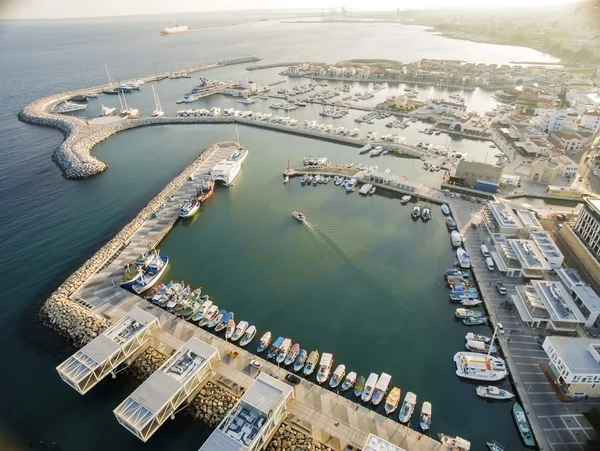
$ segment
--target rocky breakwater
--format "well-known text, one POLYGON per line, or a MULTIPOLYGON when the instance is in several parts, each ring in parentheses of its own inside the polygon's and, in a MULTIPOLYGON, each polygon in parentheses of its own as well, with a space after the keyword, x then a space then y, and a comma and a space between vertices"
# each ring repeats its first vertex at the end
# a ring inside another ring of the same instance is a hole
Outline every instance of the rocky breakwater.
POLYGON ((239 398, 230 393, 209 381, 200 391, 187 408, 187 413, 194 418, 202 421, 210 427, 216 427, 239 400, 239 398))
POLYGON ((143 381, 156 371, 167 359, 167 356, 158 351, 154 347, 149 347, 132 362, 127 369, 127 374, 139 381, 143 381))
POLYGON ((295 430, 288 425, 282 424, 275 434, 270 442, 265 449, 268 451, 311 451, 315 450, 332 451, 329 447, 318 442, 301 432, 295 430))

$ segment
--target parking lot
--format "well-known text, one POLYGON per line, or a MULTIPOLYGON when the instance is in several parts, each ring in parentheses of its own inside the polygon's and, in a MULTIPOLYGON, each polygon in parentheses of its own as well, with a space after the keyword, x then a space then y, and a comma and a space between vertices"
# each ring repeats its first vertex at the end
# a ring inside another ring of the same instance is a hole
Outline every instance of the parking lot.
POLYGON ((587 441, 595 437, 595 432, 581 412, 586 411, 593 406, 600 407, 600 401, 561 402, 540 366, 549 361, 541 346, 543 331, 532 329, 520 319, 519 313, 514 305, 508 310, 504 303, 516 293, 516 285, 524 284, 524 280, 504 277, 498 270, 489 271, 480 248, 483 242, 491 249, 486 228, 479 227, 475 229, 470 227, 471 220, 477 221, 484 206, 463 200, 451 199, 452 214, 457 222, 464 242, 464 246, 471 257, 473 270, 489 313, 492 324, 502 323, 505 333, 497 336, 509 368, 512 381, 522 404, 528 415, 540 449, 557 451, 592 450, 587 441), (503 283, 509 293, 501 295, 496 286, 497 281, 503 283))

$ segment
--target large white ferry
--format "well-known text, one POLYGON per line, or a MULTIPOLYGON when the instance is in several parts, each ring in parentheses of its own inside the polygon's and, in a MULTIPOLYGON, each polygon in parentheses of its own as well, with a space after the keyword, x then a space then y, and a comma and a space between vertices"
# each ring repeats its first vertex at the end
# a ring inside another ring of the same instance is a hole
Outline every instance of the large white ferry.
POLYGON ((163 27, 160 33, 164 35, 171 34, 185 33, 189 30, 187 25, 183 26, 178 26, 176 25, 172 27, 163 27))
POLYGON ((238 149, 226 160, 224 160, 216 164, 212 169, 210 174, 213 181, 220 181, 227 186, 231 186, 234 180, 240 172, 242 164, 248 154, 248 150, 238 149))

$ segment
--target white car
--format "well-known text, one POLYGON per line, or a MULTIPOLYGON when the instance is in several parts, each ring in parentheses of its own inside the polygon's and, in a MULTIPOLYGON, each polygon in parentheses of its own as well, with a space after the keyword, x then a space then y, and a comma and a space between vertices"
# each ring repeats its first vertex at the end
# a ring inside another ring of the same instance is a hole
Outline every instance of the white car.
POLYGON ((499 334, 504 334, 505 332, 503 325, 499 322, 496 327, 499 334))
POLYGON ((486 245, 484 244, 482 244, 480 249, 484 257, 489 257, 490 255, 489 251, 486 245))
POLYGON ((262 363, 260 362, 256 359, 252 359, 249 363, 254 367, 258 369, 260 369, 262 367, 262 363))

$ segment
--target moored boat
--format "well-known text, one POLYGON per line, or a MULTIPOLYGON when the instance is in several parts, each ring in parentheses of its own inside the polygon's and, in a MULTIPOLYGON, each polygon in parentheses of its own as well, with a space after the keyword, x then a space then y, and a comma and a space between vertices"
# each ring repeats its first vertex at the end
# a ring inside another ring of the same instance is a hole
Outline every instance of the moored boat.
POLYGON ((419 205, 415 205, 412 209, 411 212, 411 216, 413 219, 417 219, 419 218, 421 213, 421 209, 419 205))
POLYGON ((194 199, 187 202, 182 206, 179 212, 179 216, 182 218, 189 218, 195 215, 198 211, 200 207, 200 203, 198 200, 194 199))
POLYGON ((487 322, 487 318, 483 316, 479 316, 481 317, 471 317, 463 318, 462 320, 463 324, 469 326, 482 325, 486 323, 487 322))
POLYGON ((505 451, 505 447, 495 440, 493 440, 491 441, 486 443, 490 451, 505 451))
POLYGON ((341 391, 346 391, 353 387, 356 382, 357 378, 357 376, 356 372, 350 372, 346 377, 343 383, 342 384, 341 391))
POLYGON ((460 302, 462 306, 466 307, 470 307, 477 306, 483 303, 481 302, 483 301, 476 299, 462 299, 460 302))
POLYGON ((255 326, 251 325, 246 330, 240 341, 239 345, 242 347, 246 346, 255 336, 257 332, 257 330, 255 326))
POLYGON ((473 333, 467 333, 465 337, 465 340, 479 341, 481 342, 488 343, 488 345, 491 341, 491 338, 487 336, 473 333))
POLYGON ((315 369, 319 359, 319 353, 317 350, 313 350, 309 355, 305 364, 303 372, 305 376, 308 376, 313 373, 315 369))
POLYGON ((231 337, 231 341, 234 342, 240 339, 246 331, 249 325, 247 321, 240 321, 238 325, 236 327, 234 332, 231 337))
POLYGON ((199 321, 199 327, 203 327, 210 323, 217 315, 219 310, 218 306, 214 305, 210 306, 205 314, 199 321))
POLYGON ((208 323, 208 328, 213 328, 219 324, 220 324, 225 314, 226 315, 227 314, 227 310, 222 308, 216 316, 214 316, 212 320, 208 323))
POLYGON ((378 405, 382 402, 389 387, 389 383, 391 382, 391 376, 383 372, 379 377, 377 383, 373 392, 372 399, 371 401, 373 405, 378 405))
POLYGON ((431 425, 432 417, 432 408, 431 403, 427 401, 423 403, 420 415, 419 425, 422 431, 425 432, 429 430, 431 425))
POLYGON ((234 319, 234 313, 232 312, 227 312, 222 318, 221 322, 217 324, 215 328, 215 332, 219 332, 224 329, 230 324, 229 322, 234 319))
POLYGON ((303 175, 302 176, 300 180, 301 184, 301 185, 305 185, 307 181, 307 175, 305 174, 303 175))
POLYGON ((234 320, 230 318, 226 326, 226 330, 225 337, 227 340, 231 339, 236 329, 236 325, 234 320))
POLYGON ((415 406, 417 402, 417 398, 416 394, 412 392, 408 392, 405 397, 399 412, 399 421, 404 424, 408 423, 414 411, 415 406))
POLYGON ((446 204, 442 204, 441 209, 442 213, 447 216, 448 215, 450 214, 450 209, 448 205, 446 204))
POLYGON ((476 394, 480 397, 489 399, 500 400, 508 400, 513 399, 515 395, 503 389, 501 389, 495 386, 478 386, 476 389, 476 394))
POLYGON ((460 319, 472 317, 479 317, 483 316, 483 313, 479 311, 463 308, 457 308, 455 311, 455 316, 460 319))
POLYGON ((360 375, 356 381, 354 385, 354 393, 356 397, 361 397, 363 391, 365 386, 366 381, 364 376, 360 375))
POLYGON ((345 375, 346 369, 345 365, 342 364, 337 366, 329 382, 329 386, 332 388, 336 388, 340 384, 343 379, 345 375))
POLYGON ((421 219, 424 221, 428 221, 432 218, 431 213, 431 209, 428 207, 424 207, 422 210, 421 215, 421 219))
POLYGON ((401 396, 401 389, 395 386, 390 392, 386 399, 385 407, 385 411, 388 415, 394 412, 397 408, 399 404, 401 396))
POLYGON ((450 238, 451 236, 451 242, 454 247, 458 247, 462 245, 462 238, 460 233, 456 230, 452 230, 451 233, 450 238))
POLYGON ((143 272, 141 277, 134 282, 131 286, 131 289, 138 294, 144 292, 157 282, 167 268, 169 261, 169 257, 165 256, 157 256, 148 266, 143 272))
POLYGON ((364 402, 369 402, 371 399, 376 385, 378 380, 378 375, 375 373, 371 373, 367 379, 363 390, 361 396, 361 400, 364 402))
POLYGON ((523 442, 527 447, 535 447, 536 443, 531 431, 531 428, 529 423, 525 412, 519 403, 515 402, 512 409, 513 417, 516 423, 523 442))
POLYGON ((268 332, 264 333, 259 342, 259 344, 257 348, 257 353, 263 352, 269 345, 270 344, 272 335, 270 331, 266 331, 268 332))
POLYGON ((292 343, 291 339, 287 338, 282 342, 282 343, 279 351, 275 360, 279 364, 283 363, 287 355, 290 350, 292 343))
POLYGON ((279 336, 276 340, 275 340, 271 346, 271 348, 268 353, 267 358, 270 359, 276 358, 276 357, 280 351, 282 345, 284 341, 284 337, 279 336))
POLYGON ((441 443, 448 448, 454 451, 469 451, 470 449, 471 443, 468 441, 459 437, 454 437, 440 433, 439 436, 441 443))
POLYGON ((456 252, 458 262, 461 268, 465 269, 469 269, 471 266, 471 260, 470 256, 464 249, 459 247, 456 252))
POLYGON ((486 381, 498 381, 506 377, 508 373, 506 365, 503 359, 487 355, 483 355, 479 353, 467 352, 459 352, 454 355, 454 360, 456 367, 456 373, 459 377, 468 379, 486 381))
POLYGON ((289 365, 295 362, 296 359, 300 351, 300 344, 298 343, 294 343, 288 352, 286 356, 284 361, 284 365, 289 365))
POLYGON ((457 227, 455 220, 450 216, 449 215, 446 219, 446 224, 448 229, 451 230, 455 230, 457 227))
POLYGON ((301 349, 298 355, 294 364, 294 371, 297 372, 301 370, 306 362, 308 355, 307 351, 305 349, 301 349))
POLYGON ((403 195, 401 199, 401 203, 404 204, 408 203, 412 198, 410 195, 403 195))
POLYGON ((325 382, 329 378, 331 369, 333 364, 333 354, 329 353, 323 353, 319 364, 319 368, 317 376, 317 382, 321 384, 325 382))
POLYGON ((475 352, 484 353, 488 353, 494 354, 498 352, 496 346, 487 344, 479 341, 473 341, 467 340, 465 347, 468 351, 475 352))

